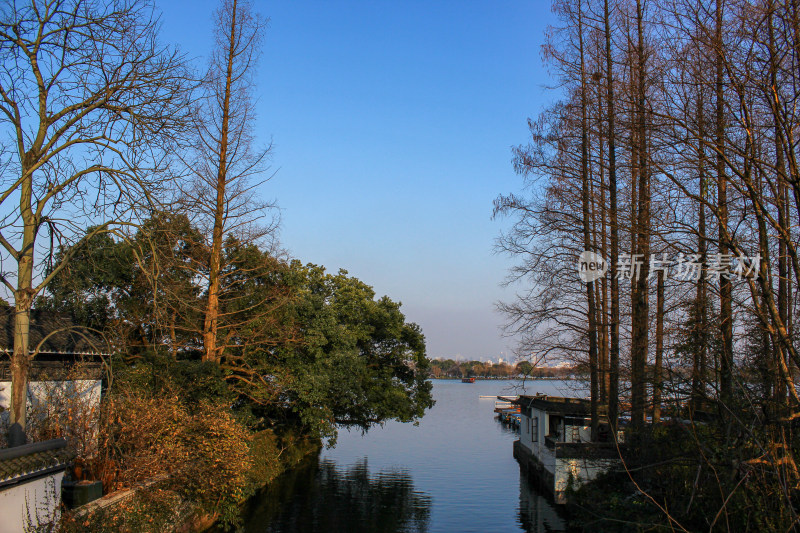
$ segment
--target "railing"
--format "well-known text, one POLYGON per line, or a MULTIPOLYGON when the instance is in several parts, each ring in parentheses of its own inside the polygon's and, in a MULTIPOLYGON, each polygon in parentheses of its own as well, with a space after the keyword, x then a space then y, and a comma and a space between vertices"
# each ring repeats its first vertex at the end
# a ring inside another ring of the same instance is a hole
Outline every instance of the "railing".
POLYGON ((557 441, 551 436, 545 436, 545 446, 552 451, 557 458, 586 458, 609 459, 617 458, 619 456, 617 448, 614 443, 602 442, 563 442, 557 441))

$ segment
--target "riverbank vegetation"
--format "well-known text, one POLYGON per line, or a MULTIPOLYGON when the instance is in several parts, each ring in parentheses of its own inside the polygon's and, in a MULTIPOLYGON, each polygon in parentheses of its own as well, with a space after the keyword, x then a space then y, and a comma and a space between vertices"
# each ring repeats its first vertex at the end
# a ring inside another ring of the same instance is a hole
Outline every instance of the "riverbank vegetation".
POLYGON ((135 237, 123 241, 100 235, 79 242, 80 250, 60 250, 52 268, 57 269, 63 253, 78 258, 55 275, 46 294, 38 299, 35 307, 64 315, 101 333, 115 352, 106 362, 109 380, 97 426, 89 428, 71 423, 74 405, 62 411, 63 418, 51 416, 41 432, 67 436, 69 442, 86 442, 85 432, 99 431, 97 446, 88 447, 75 460, 82 465, 81 479, 100 479, 108 491, 125 489, 156 480, 145 492, 113 509, 75 520, 79 531, 87 521, 95 527, 144 530, 137 521, 152 519, 152 532, 203 517, 235 524, 242 501, 326 439, 332 443, 341 424, 367 429, 390 419, 406 422, 417 420, 432 403, 423 336, 417 326, 406 322, 399 305, 386 297, 376 299, 373 289, 342 271, 333 276, 318 266, 280 259, 252 244, 245 247, 230 239, 224 251, 240 291, 232 306, 221 306, 218 332, 225 334, 226 348, 220 362, 204 360, 201 337, 203 290, 184 269, 193 262, 185 236, 198 232, 180 217, 181 244, 176 244, 175 220, 162 217, 145 222, 135 237), (133 259, 145 249, 154 253, 142 260, 133 259), (162 287, 154 303, 152 285, 162 287), (181 503, 164 506, 165 499, 181 503))
POLYGON ((800 11, 796 2, 775 0, 653 3, 640 0, 554 0, 553 7, 561 22, 547 33, 543 54, 560 92, 555 102, 529 122, 531 139, 514 150, 514 166, 524 179, 525 191, 496 198, 495 214, 513 218, 513 228, 499 239, 498 248, 520 259, 510 278, 524 283, 518 299, 504 304, 510 330, 524 337, 519 351, 533 362, 563 360, 584 364, 589 370, 592 440, 597 440, 604 423, 625 430, 624 468, 576 495, 588 528, 635 530, 785 531, 797 529, 800 521, 797 421, 800 417, 797 381, 800 365, 795 333, 800 267, 797 256, 800 185, 797 136, 800 50, 800 11))
POLYGON ((470 361, 458 361, 450 359, 431 359, 430 364, 430 376, 436 379, 458 379, 466 377, 472 377, 484 379, 570 379, 580 374, 580 370, 570 366, 548 367, 536 367, 528 361, 522 361, 514 365, 503 362, 493 364, 476 360, 470 361))
POLYGON ((3 270, 0 277, 13 306, 13 353, 8 355, 12 381, 11 404, 1 438, 5 446, 64 435, 74 447, 74 480, 102 480, 106 491, 138 488, 132 497, 95 512, 66 513, 60 526, 62 531, 163 531, 214 520, 235 525, 241 501, 326 439, 333 443, 338 426, 354 426, 364 430, 388 420, 415 421, 432 405, 424 338, 418 326, 407 322, 396 301, 376 295, 370 286, 342 271, 332 275, 319 265, 304 264, 283 251, 278 240, 275 204, 261 200, 269 174, 270 145, 256 145, 253 74, 266 22, 245 0, 222 0, 215 16, 215 47, 204 69, 159 39, 157 10, 147 1, 67 0, 21 3, 0 10, 0 128, 3 132, 0 236, 3 270), (78 395, 34 420, 26 403, 31 364, 39 348, 30 342, 31 311, 60 316, 80 329, 106 371, 102 403, 88 404, 78 395))

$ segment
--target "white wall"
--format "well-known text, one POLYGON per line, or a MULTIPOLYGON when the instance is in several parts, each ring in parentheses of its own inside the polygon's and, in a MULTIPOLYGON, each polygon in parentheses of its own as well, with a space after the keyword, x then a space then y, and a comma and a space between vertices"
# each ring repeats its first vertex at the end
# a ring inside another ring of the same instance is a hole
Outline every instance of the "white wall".
POLYGON ((543 443, 539 443, 538 453, 538 457, 540 461, 543 465, 546 470, 552 474, 556 475, 556 458, 554 452, 549 448, 543 443))
MULTIPOLYGON (((87 457, 93 455, 97 448, 102 385, 101 380, 76 380, 74 381, 44 381, 30 382, 28 386, 27 403, 28 433, 31 438, 41 437, 44 433, 50 435, 54 429, 58 430, 58 435, 68 439, 70 447, 78 454, 87 457)), ((3 380, 0 384, 0 408, 9 408, 12 384, 3 380)), ((0 428, 6 427, 9 422, 10 411, 0 409, 0 428)))
POLYGON ((64 471, 56 473, 8 487, 0 490, 0 533, 21 533, 27 529, 53 522, 59 519, 61 496, 61 483, 64 476, 64 471))
POLYGON ((520 424, 520 444, 528 449, 529 451, 533 451, 533 447, 531 430, 533 426, 531 418, 526 416, 527 415, 522 414, 520 424))
POLYGON ((559 501, 559 493, 566 490, 570 475, 572 475, 575 487, 579 486, 586 482, 594 479, 600 474, 612 468, 616 463, 616 459, 592 459, 560 458, 556 460, 555 468, 556 470, 555 482, 556 500, 559 501))
MULTIPOLYGON (((77 395, 94 406, 98 406, 101 398, 101 380, 77 380, 73 381, 39 381, 29 382, 28 387, 28 406, 35 406, 46 401, 49 395, 56 394, 77 395)), ((9 410, 12 386, 10 381, 0 381, 0 407, 9 410)))
POLYGON ((533 453, 538 456, 539 452, 539 446, 544 446, 544 437, 546 433, 546 426, 548 423, 548 415, 544 412, 536 409, 532 409, 532 416, 529 418, 523 414, 521 419, 520 434, 520 444, 524 446, 533 453))

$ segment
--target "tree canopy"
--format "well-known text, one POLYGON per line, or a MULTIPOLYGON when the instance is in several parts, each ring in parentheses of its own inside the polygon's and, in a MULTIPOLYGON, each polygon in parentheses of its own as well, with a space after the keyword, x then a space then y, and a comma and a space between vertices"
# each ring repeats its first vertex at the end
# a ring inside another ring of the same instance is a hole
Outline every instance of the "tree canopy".
POLYGON ((69 314, 78 322, 103 331, 115 342, 128 368, 161 365, 175 381, 200 380, 209 391, 214 380, 225 382, 221 389, 257 426, 284 423, 298 424, 317 435, 334 436, 336 425, 352 425, 364 430, 391 419, 407 422, 419 419, 432 404, 424 337, 418 325, 406 321, 398 303, 385 296, 378 298, 370 286, 342 271, 332 275, 320 266, 277 258, 257 245, 229 238, 223 251, 230 271, 226 273, 238 294, 220 308, 220 342, 228 346, 216 372, 197 364, 202 356, 202 307, 204 287, 195 279, 191 236, 197 231, 185 217, 161 213, 145 222, 132 239, 120 240, 105 234, 92 236, 73 246, 79 249, 59 250, 54 269, 65 252, 79 259, 59 270, 48 288, 49 294, 36 302, 38 307, 69 314))

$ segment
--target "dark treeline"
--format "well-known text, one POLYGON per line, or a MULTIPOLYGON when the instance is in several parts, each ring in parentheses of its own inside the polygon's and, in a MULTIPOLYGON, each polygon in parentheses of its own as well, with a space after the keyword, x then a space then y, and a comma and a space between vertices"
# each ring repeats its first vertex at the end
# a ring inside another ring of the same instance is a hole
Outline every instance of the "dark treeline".
POLYGON ((458 378, 469 377, 503 379, 516 378, 545 378, 570 379, 575 373, 571 367, 536 367, 527 361, 522 361, 513 366, 505 362, 490 364, 476 360, 470 361, 458 361, 451 359, 432 359, 430 363, 430 375, 434 378, 458 378))
POLYGON ((523 335, 521 350, 535 361, 564 358, 588 367, 594 439, 601 423, 617 426, 624 415, 634 468, 610 488, 626 487, 618 497, 637 504, 615 506, 608 491, 592 511, 623 520, 605 527, 643 527, 646 522, 683 530, 789 530, 797 526, 798 446, 795 424, 800 412, 796 379, 800 362, 794 329, 798 303, 800 194, 797 137, 800 59, 800 5, 794 0, 679 0, 656 2, 641 0, 556 0, 552 6, 562 22, 548 32, 543 54, 560 90, 560 99, 529 122, 531 139, 514 151, 514 167, 524 177, 526 191, 497 198, 495 213, 515 219, 514 227, 499 239, 500 249, 520 258, 510 278, 527 283, 517 300, 504 304, 511 330, 523 335), (585 283, 578 277, 578 258, 585 250, 604 260, 608 271, 585 283))

